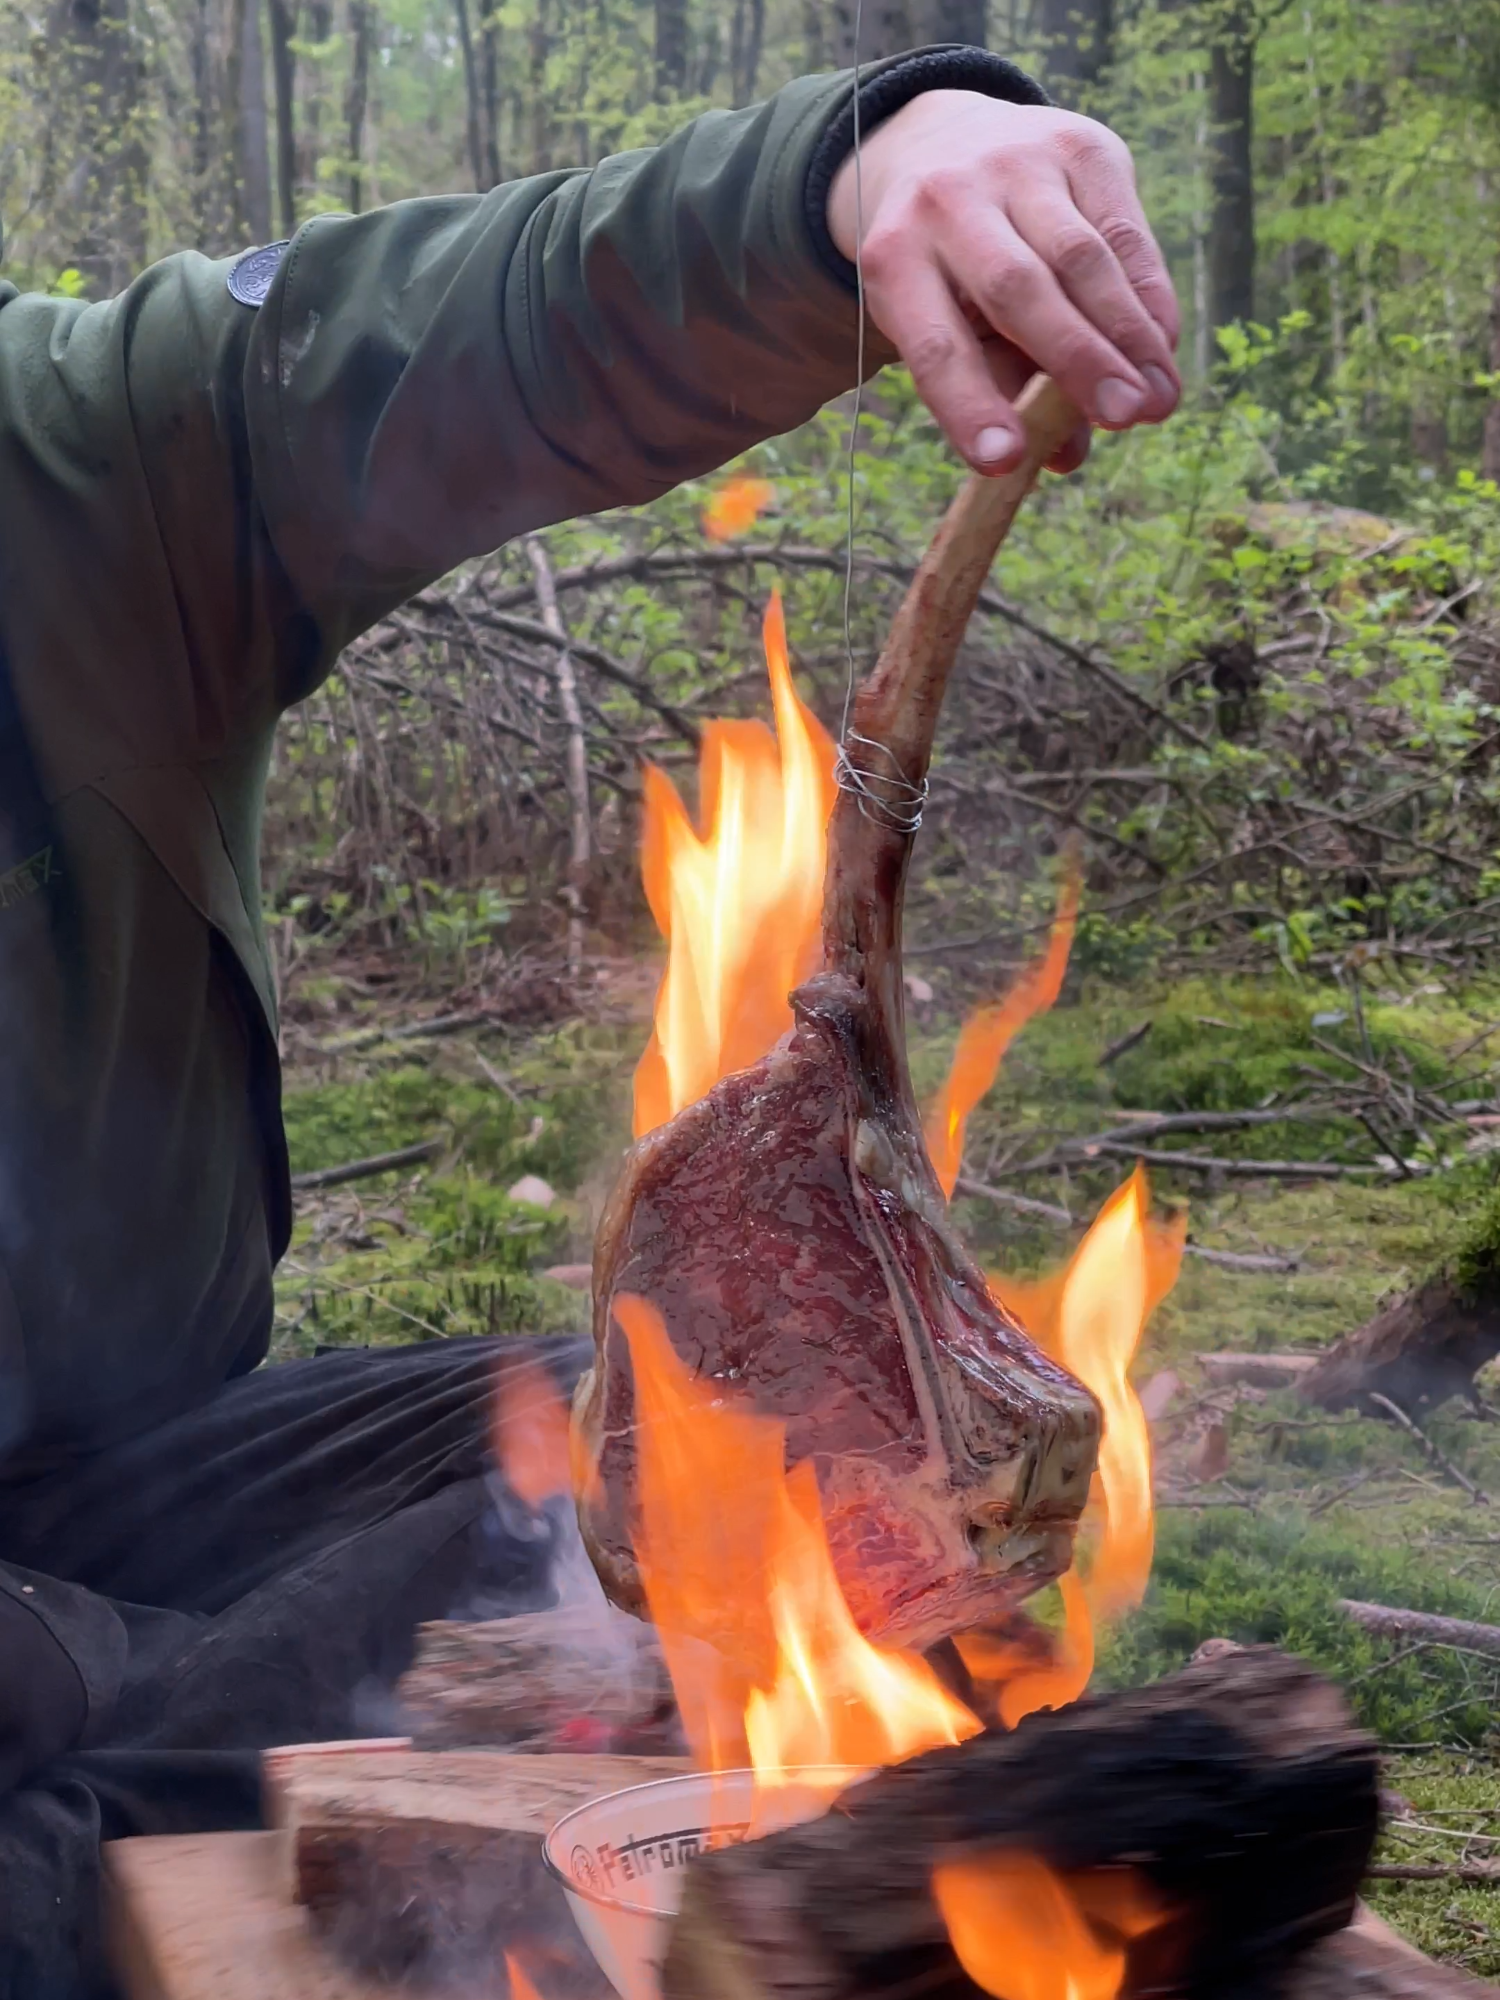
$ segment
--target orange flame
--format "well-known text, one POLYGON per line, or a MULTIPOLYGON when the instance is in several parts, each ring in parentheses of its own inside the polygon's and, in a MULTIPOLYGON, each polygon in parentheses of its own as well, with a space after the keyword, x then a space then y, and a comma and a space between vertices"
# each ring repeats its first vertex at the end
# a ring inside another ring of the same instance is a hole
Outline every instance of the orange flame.
POLYGON ((508 1951, 504 1954, 509 2000, 540 2000, 539 1992, 517 1959, 508 1951))
POLYGON ((765 479, 737 476, 726 481, 712 493, 703 511, 702 524, 705 535, 712 541, 721 542, 733 539, 747 532, 776 497, 774 486, 765 479))
POLYGON ((992 1277, 992 1288, 1044 1350, 1085 1384, 1101 1403, 1104 1422, 1094 1493, 1098 1534, 1086 1574, 1076 1566, 1061 1583, 1066 1625, 1050 1666, 1022 1668, 1008 1651, 979 1636, 958 1641, 962 1657, 975 1677, 998 1683, 1001 1718, 1010 1725, 1037 1708, 1060 1706, 1081 1694, 1093 1670, 1095 1629, 1140 1601, 1149 1578, 1155 1537, 1148 1422, 1127 1374, 1146 1322, 1176 1281, 1186 1232, 1186 1216, 1160 1221, 1150 1213, 1148 1181, 1141 1167, 1105 1204, 1063 1274, 1030 1286, 992 1277))
POLYGON ((1038 1858, 1027 1853, 1006 1852, 941 1864, 934 1872, 933 1889, 959 1963, 974 1983, 999 2000, 1115 2000, 1125 1971, 1125 1944, 1162 1921, 1164 1915, 1133 1870, 1096 1871, 1065 1881, 1038 1858))
POLYGON ((497 1365, 492 1424, 492 1453, 512 1491, 529 1507, 536 1508, 553 1495, 570 1491, 577 1482, 572 1478, 568 1410, 554 1379, 541 1363, 526 1359, 518 1361, 502 1358, 497 1365))
POLYGON ((635 1134, 648 1133, 703 1095, 720 1078, 759 1060, 792 1024, 788 994, 813 968, 817 960, 828 820, 835 799, 833 743, 792 687, 781 600, 773 593, 763 628, 777 735, 757 721, 716 720, 705 727, 700 758, 700 835, 669 777, 647 766, 642 864, 647 898, 658 928, 668 943, 668 962, 657 996, 654 1032, 635 1075, 635 1134))
POLYGON ((1002 1001, 978 1008, 963 1024, 947 1080, 924 1121, 928 1150, 945 1195, 951 1198, 960 1171, 967 1119, 992 1086, 1010 1043, 1031 1018, 1052 1008, 1058 997, 1065 976, 1077 919, 1082 874, 1076 855, 1070 855, 1065 864, 1057 911, 1044 955, 1026 967, 1002 1001))
POLYGON ((715 1384, 693 1377, 678 1356, 657 1311, 641 1298, 617 1297, 615 1311, 629 1343, 636 1398, 640 1508, 634 1543, 647 1605, 662 1642, 691 1747, 698 1762, 718 1771, 750 1763, 763 1787, 781 1786, 798 1765, 883 1765, 973 1735, 981 1725, 917 1656, 877 1648, 860 1634, 841 1592, 827 1542, 814 1470, 807 1461, 786 1472, 784 1426, 735 1405, 715 1384))

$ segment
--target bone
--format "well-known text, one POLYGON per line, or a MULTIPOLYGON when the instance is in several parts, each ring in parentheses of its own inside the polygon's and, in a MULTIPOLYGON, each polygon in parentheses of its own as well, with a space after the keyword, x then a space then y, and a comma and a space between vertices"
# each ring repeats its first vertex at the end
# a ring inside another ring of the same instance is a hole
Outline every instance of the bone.
POLYGON ((814 1461, 838 1581, 862 1630, 883 1642, 927 1648, 959 1631, 1002 1622, 1017 1601, 1067 1569, 1098 1446, 1099 1412, 1088 1392, 1038 1352, 997 1301, 957 1235, 926 1152, 906 1059, 900 950, 902 889, 917 815, 906 808, 925 778, 943 693, 988 565, 1039 469, 1076 427, 1076 416, 1050 383, 1034 383, 1023 404, 1030 442, 1025 465, 1001 481, 970 480, 959 493, 898 614, 879 663, 855 702, 850 781, 833 814, 825 881, 824 968, 791 995, 795 1027, 764 1059, 720 1083, 633 1149, 601 1222, 595 1250, 595 1362, 575 1400, 576 1429, 596 1474, 579 1509, 585 1544, 609 1596, 630 1611, 645 1608, 634 1552, 634 1378, 611 1304, 618 1292, 638 1293, 659 1308, 675 1347, 699 1374, 732 1380, 738 1400, 785 1425, 787 1462, 814 1461))

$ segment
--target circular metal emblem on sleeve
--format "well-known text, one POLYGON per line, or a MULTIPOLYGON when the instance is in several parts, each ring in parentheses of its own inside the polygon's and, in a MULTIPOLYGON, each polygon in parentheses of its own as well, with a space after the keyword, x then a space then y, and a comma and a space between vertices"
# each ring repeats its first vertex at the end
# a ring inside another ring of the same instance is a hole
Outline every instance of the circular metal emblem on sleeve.
POLYGON ((265 300, 290 240, 283 240, 249 250, 237 259, 227 278, 227 289, 237 301, 251 307, 259 307, 265 300))

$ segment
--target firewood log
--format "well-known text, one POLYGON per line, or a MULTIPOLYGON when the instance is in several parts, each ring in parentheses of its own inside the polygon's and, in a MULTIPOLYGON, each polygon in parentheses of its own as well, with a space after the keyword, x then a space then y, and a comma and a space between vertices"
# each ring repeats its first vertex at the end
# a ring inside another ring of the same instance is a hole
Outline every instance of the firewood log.
POLYGON ((543 1866, 540 1840, 562 1814, 603 1793, 681 1772, 681 1760, 591 1755, 544 1756, 487 1751, 362 1753, 357 1745, 343 1758, 324 1749, 299 1764, 294 1752, 277 1752, 277 1782, 268 1796, 286 1840, 284 1860, 288 1893, 342 1959, 361 1970, 384 1976, 458 1977, 505 1949, 519 1949, 529 1965, 550 1965, 549 2000, 596 1987, 595 1975, 557 1886, 543 1866))
POLYGON ((1373 1742, 1353 1727, 1339 1691, 1299 1661, 1256 1647, 1192 1665, 1168 1681, 1028 1718, 1013 1734, 988 1734, 885 1771, 850 1790, 827 1818, 694 1861, 663 1972, 665 1999, 881 2000, 920 1993, 924 2000, 972 2000, 978 1991, 957 1962, 932 1886, 936 1864, 1018 1851, 1037 1857, 1068 1882, 1129 1866, 1163 1919, 1128 1945, 1125 1992, 1215 1997, 1271 1992, 1296 1951, 1348 1924, 1377 1830, 1377 1758, 1373 1742))
POLYGON ((676 1751, 675 1705, 660 1648, 649 1628, 616 1613, 608 1628, 600 1624, 602 1614, 555 1610, 478 1623, 432 1622, 418 1628, 415 1662, 396 1687, 404 1718, 418 1747, 431 1750, 491 1746, 542 1751, 586 1751, 655 1754, 676 1751))

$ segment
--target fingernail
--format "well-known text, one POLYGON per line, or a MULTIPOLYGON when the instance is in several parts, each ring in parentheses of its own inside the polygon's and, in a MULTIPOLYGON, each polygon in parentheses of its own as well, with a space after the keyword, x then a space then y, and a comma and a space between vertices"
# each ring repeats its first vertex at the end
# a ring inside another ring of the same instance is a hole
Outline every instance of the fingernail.
POLYGON ((975 457, 984 464, 1000 463, 1013 456, 1021 446, 1022 441, 1016 432, 1006 428, 996 426, 983 429, 975 440, 975 457))
POLYGON ((1097 388, 1094 399, 1095 412, 1099 421, 1112 425, 1124 425, 1131 421, 1142 409, 1144 401, 1141 391, 1123 378, 1106 378, 1097 388))
POLYGON ((1164 369, 1149 364, 1142 367, 1141 372, 1150 392, 1152 402, 1164 415, 1176 407, 1179 393, 1177 385, 1164 369))

